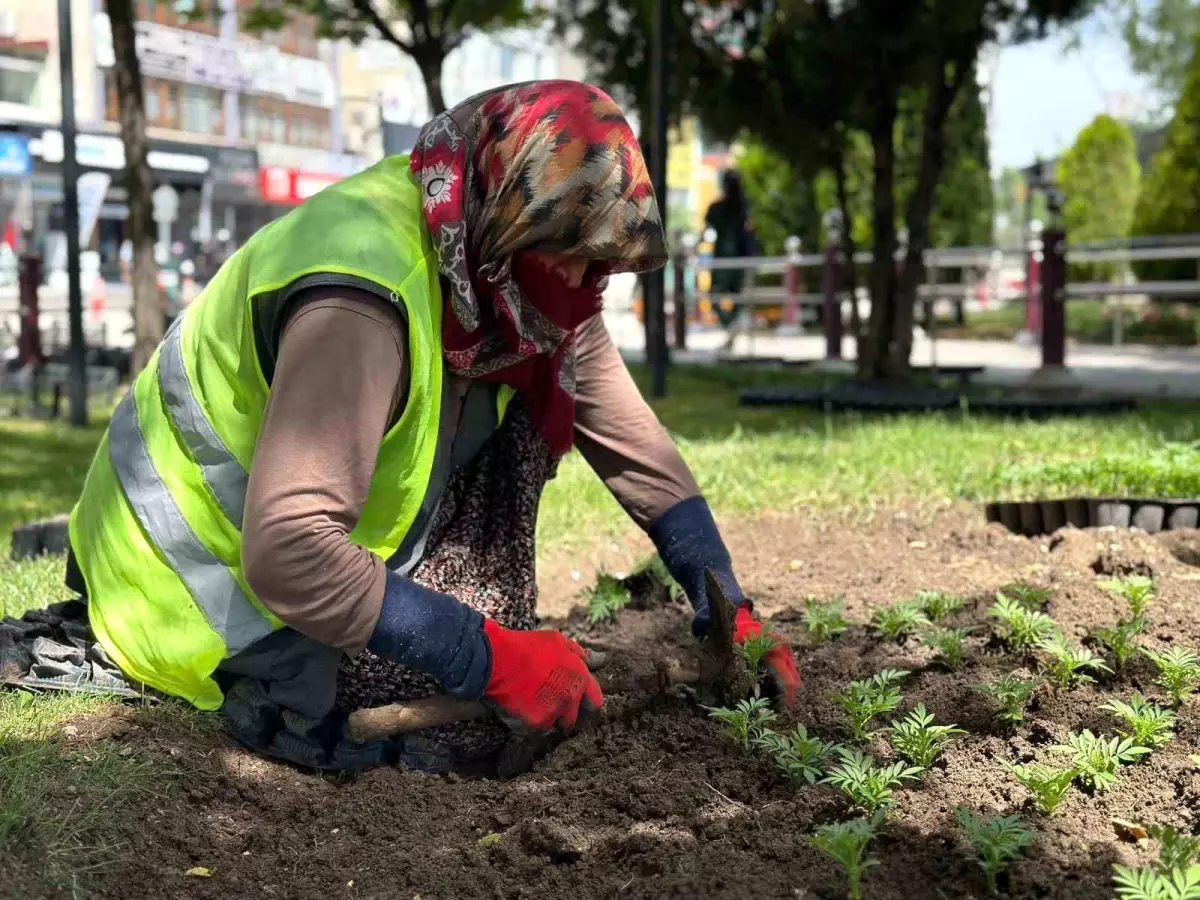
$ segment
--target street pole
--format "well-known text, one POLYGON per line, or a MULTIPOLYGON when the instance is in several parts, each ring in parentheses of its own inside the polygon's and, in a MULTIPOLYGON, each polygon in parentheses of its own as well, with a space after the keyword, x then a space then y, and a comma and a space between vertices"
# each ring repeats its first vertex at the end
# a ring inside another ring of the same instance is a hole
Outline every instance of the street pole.
POLYGON ((73 426, 82 427, 87 425, 85 349, 83 330, 83 308, 80 269, 80 236, 78 198, 78 168, 76 154, 76 131, 73 76, 73 49, 70 0, 58 0, 59 47, 59 66, 61 86, 63 159, 62 164, 64 219, 67 247, 68 303, 70 346, 69 353, 70 375, 69 396, 70 422, 73 426))
MULTIPOLYGON (((667 150, 668 128, 667 65, 667 48, 669 44, 670 13, 669 7, 672 0, 656 0, 653 37, 651 95, 651 158, 649 163, 665 239, 667 232, 667 150)), ((651 395, 656 398, 666 397, 668 356, 665 311, 665 270, 659 269, 649 274, 645 283, 646 350, 652 376, 651 395)))

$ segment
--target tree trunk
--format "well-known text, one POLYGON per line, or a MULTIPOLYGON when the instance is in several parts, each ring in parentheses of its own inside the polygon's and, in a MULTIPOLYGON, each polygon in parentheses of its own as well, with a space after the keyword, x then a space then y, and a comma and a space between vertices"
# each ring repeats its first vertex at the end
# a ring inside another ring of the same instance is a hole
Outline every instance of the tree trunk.
POLYGON ((887 377, 888 350, 893 329, 896 273, 894 261, 895 237, 895 127, 898 110, 896 89, 881 79, 881 90, 870 129, 873 151, 873 200, 872 204, 873 256, 869 274, 871 308, 866 339, 858 342, 857 374, 861 380, 887 377))
POLYGON ((438 49, 419 48, 413 59, 417 61, 425 86, 432 116, 436 116, 446 111, 447 108, 442 88, 442 74, 445 54, 438 49))
POLYGON ((133 0, 104 0, 111 26, 114 57, 122 63, 113 69, 116 79, 121 134, 126 156, 125 184, 128 195, 127 237, 131 242, 133 250, 132 294, 135 337, 132 358, 132 372, 134 376, 143 369, 163 337, 164 313, 158 294, 157 267, 154 257, 154 228, 152 217, 153 176, 148 161, 143 87, 139 61, 136 54, 133 0))
POLYGON ((843 248, 846 258, 845 284, 850 296, 851 304, 850 328, 857 347, 862 337, 862 324, 857 301, 857 275, 854 259, 857 250, 853 234, 853 226, 846 182, 845 161, 845 132, 842 128, 835 138, 834 167, 837 196, 843 227, 843 248))
POLYGON ((950 110, 969 71, 975 54, 973 45, 971 55, 961 52, 956 54, 956 59, 939 59, 928 89, 922 128, 922 144, 916 185, 909 203, 906 218, 909 239, 905 262, 896 291, 894 326, 887 367, 893 373, 908 372, 915 308, 919 287, 925 279, 924 253, 930 245, 930 221, 945 160, 945 124, 950 110), (946 74, 950 66, 954 67, 952 73, 946 74))

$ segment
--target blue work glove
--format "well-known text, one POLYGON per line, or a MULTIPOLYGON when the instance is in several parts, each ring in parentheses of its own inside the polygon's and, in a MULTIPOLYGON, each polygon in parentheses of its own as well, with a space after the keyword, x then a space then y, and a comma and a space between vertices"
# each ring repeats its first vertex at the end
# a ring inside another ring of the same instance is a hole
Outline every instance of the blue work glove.
POLYGON ((677 503, 660 516, 651 526, 648 533, 669 573, 682 587, 694 610, 692 629, 694 635, 701 637, 707 634, 711 618, 705 583, 705 570, 711 570, 735 609, 750 605, 734 575, 730 554, 724 544, 708 504, 701 495, 677 503))

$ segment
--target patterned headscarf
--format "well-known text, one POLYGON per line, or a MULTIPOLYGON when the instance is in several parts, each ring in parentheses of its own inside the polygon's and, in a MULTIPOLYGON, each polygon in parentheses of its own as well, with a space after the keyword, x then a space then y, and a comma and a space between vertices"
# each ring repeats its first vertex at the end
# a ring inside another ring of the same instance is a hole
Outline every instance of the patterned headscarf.
POLYGON ((443 319, 444 356, 451 371, 464 377, 507 383, 525 394, 535 424, 556 455, 567 452, 573 441, 575 379, 573 330, 599 311, 604 280, 612 273, 648 271, 666 264, 666 249, 653 189, 636 139, 618 106, 601 90, 575 81, 555 80, 516 85, 479 95, 433 119, 419 132, 410 166, 423 187, 424 215, 438 253, 441 272, 449 286, 443 319), (529 252, 552 253, 590 261, 584 285, 577 290, 530 258, 529 252))

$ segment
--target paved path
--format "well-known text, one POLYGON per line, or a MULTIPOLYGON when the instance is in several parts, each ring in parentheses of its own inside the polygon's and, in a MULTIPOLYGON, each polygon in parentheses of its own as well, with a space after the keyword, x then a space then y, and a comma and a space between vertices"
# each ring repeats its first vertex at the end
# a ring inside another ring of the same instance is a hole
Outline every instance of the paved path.
MULTIPOLYGON (((1200 400, 1200 348, 1179 348, 1080 346, 1067 346, 1067 377, 1075 383, 1093 390, 1142 397, 1166 397, 1200 400)), ((985 372, 973 380, 979 384, 1012 385, 1026 384, 1040 367, 1040 347, 999 341, 929 340, 923 336, 914 341, 913 365, 985 366, 985 372)), ((763 335, 738 337, 732 355, 780 358, 787 360, 823 360, 825 341, 821 335, 781 336, 763 335)), ((630 312, 606 311, 604 318, 626 359, 644 361, 644 334, 641 325, 630 312)), ((688 351, 674 352, 673 359, 681 363, 710 363, 718 361, 718 351, 725 342, 725 331, 713 328, 688 330, 688 351)), ((854 342, 848 339, 843 342, 843 359, 854 359, 854 342)))

